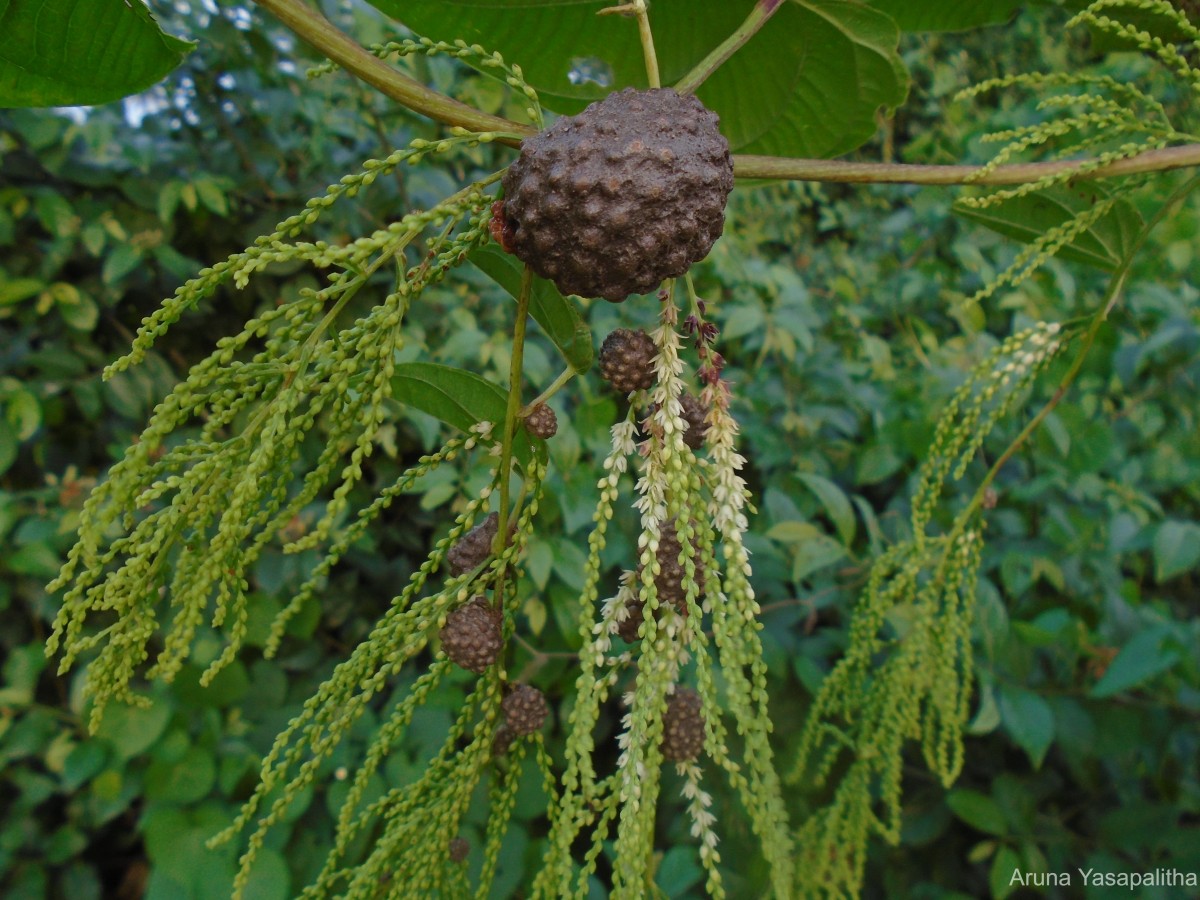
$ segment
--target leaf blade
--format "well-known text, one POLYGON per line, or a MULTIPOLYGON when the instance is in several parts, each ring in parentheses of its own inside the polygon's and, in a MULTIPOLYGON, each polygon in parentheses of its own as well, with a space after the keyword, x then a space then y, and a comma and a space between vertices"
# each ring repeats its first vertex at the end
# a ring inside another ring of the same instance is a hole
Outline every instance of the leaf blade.
MULTIPOLYGON (((498 429, 503 426, 507 405, 507 394, 503 389, 479 375, 459 368, 431 363, 414 362, 396 365, 391 384, 393 397, 426 413, 464 432, 483 421, 491 422, 498 429)), ((514 435, 513 454, 524 466, 531 460, 531 444, 523 428, 514 435)))
MULTIPOLYGON (((696 95, 721 118, 721 128, 733 147, 747 152, 799 156, 833 156, 853 149, 874 135, 877 108, 898 106, 907 94, 908 76, 896 49, 900 31, 886 14, 851 0, 793 0, 778 11, 771 20, 702 85, 696 95)), ((597 11, 611 4, 602 0, 537 0, 516 6, 503 0, 370 0, 378 9, 430 39, 476 42, 518 64, 549 110, 571 115, 615 89, 647 86, 637 28, 617 16, 596 16, 597 11)), ((662 82, 667 85, 679 80, 740 25, 753 6, 753 0, 699 3, 682 0, 657 0, 651 15, 662 82)))
POLYGON ((1169 520, 1162 523, 1156 531, 1153 543, 1156 581, 1162 583, 1189 571, 1200 562, 1200 526, 1193 522, 1174 520, 1169 520))
POLYGON ((852 505, 844 491, 835 483, 815 473, 801 473, 799 478, 814 494, 821 503, 826 513, 837 530, 842 543, 848 547, 853 543, 856 527, 856 521, 852 505))
POLYGON ((923 0, 917 4, 909 0, 870 0, 872 6, 891 16, 903 31, 959 31, 1003 22, 1009 19, 1027 0, 975 0, 967 4, 959 0, 923 0))
POLYGON ((1094 698, 1103 699, 1139 686, 1172 668, 1181 658, 1175 650, 1163 650, 1162 643, 1169 635, 1169 629, 1161 626, 1144 629, 1130 639, 1117 655, 1089 694, 1094 698))
MULTIPOLYGON (((1031 243, 1046 232, 1063 224, 1109 194, 1099 185, 1090 185, 1070 188, 1055 187, 1012 199, 979 210, 956 203, 952 208, 956 214, 1005 236, 1024 243, 1031 243)), ((1116 268, 1130 251, 1144 224, 1141 216, 1133 205, 1125 200, 1118 200, 1111 209, 1057 253, 1060 258, 1110 271, 1116 268)))
POLYGON ((1055 722, 1053 710, 1039 694, 1021 687, 1007 686, 1000 690, 999 704, 1005 728, 1015 743, 1025 751, 1035 769, 1039 769, 1054 738, 1055 722))
POLYGON ((164 33, 139 0, 0 0, 0 107, 34 107, 94 105, 113 101, 150 87, 176 68, 195 44, 164 33))
MULTIPOLYGON (((530 314, 540 326, 575 371, 581 374, 591 369, 594 357, 593 338, 590 330, 574 305, 558 291, 552 283, 542 278, 534 277, 530 300, 530 314)), ((493 246, 486 246, 472 251, 470 261, 515 299, 519 293, 523 267, 514 257, 493 246)))

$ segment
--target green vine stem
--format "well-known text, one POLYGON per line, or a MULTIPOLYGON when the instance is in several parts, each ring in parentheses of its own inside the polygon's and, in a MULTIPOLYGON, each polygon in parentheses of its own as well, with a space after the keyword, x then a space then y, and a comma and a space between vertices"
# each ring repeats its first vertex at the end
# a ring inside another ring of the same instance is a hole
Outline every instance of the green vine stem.
MULTIPOLYGON (((846 183, 877 183, 931 185, 1012 185, 1036 182, 1049 176, 1071 172, 1091 162, 1084 158, 998 166, 981 178, 979 165, 933 165, 849 162, 837 160, 819 160, 749 155, 734 155, 735 177, 846 183)), ((1200 165, 1200 144, 1187 144, 1179 146, 1148 151, 1078 174, 1078 180, 1092 180, 1170 170, 1200 165)))
POLYGON ((569 383, 579 373, 571 366, 567 366, 545 390, 521 409, 520 415, 524 417, 537 406, 544 403, 569 383))
MULTIPOLYGON (((414 111, 449 125, 459 125, 477 131, 502 131, 495 141, 517 147, 521 139, 534 133, 533 127, 481 112, 420 84, 377 58, 301 0, 255 0, 304 41, 385 95, 414 111)), ((883 183, 937 185, 1008 185, 1034 182, 1054 174, 1073 171, 1088 161, 1079 159, 1001 166, 979 178, 979 166, 866 163, 753 155, 734 155, 735 176, 740 178, 850 183, 883 183)), ((1200 166, 1200 144, 1194 143, 1142 153, 1080 174, 1078 178, 1090 180, 1200 166)))
POLYGON ((636 17, 639 31, 639 37, 643 52, 649 88, 661 88, 661 80, 648 12, 647 0, 631 0, 631 2, 598 10, 597 15, 619 15, 636 17))
POLYGON ((758 0, 743 23, 688 73, 674 85, 674 89, 681 94, 690 94, 695 92, 702 83, 763 27, 766 23, 782 5, 782 0, 758 0))
POLYGON ((640 40, 643 48, 649 88, 661 88, 661 81, 655 48, 648 15, 648 8, 646 0, 633 0, 633 6, 638 23, 640 40))

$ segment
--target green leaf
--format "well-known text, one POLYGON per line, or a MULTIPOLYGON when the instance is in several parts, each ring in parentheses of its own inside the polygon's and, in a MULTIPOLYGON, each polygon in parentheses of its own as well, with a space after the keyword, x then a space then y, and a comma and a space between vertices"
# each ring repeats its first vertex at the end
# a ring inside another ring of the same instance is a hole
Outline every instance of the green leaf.
MULTIPOLYGON (((965 218, 1001 234, 1024 243, 1031 243, 1050 230, 1058 227, 1108 196, 1108 191, 1094 183, 1050 188, 981 209, 966 207, 957 202, 952 209, 965 218)), ((1056 254, 1063 259, 1111 271, 1126 257, 1144 224, 1142 218, 1131 202, 1119 199, 1109 211, 1056 254)))
POLYGON ((243 896, 247 900, 283 900, 292 895, 290 884, 292 875, 285 859, 278 851, 264 847, 259 853, 247 881, 243 896))
MULTIPOLYGON (((573 302, 563 297, 550 281, 534 276, 530 299, 530 313, 576 372, 583 373, 592 367, 594 352, 591 332, 573 302)), ((486 246, 473 251, 469 258, 474 265, 491 278, 515 299, 519 295, 522 276, 522 265, 516 258, 494 246, 486 246)))
POLYGON ((109 741, 119 759, 128 759, 141 753, 155 743, 165 730, 171 715, 171 710, 166 701, 159 699, 145 708, 116 703, 108 705, 95 736, 109 741))
POLYGON ((4 560, 5 568, 14 573, 45 579, 51 579, 56 575, 63 562, 46 542, 38 541, 26 544, 10 554, 4 560))
POLYGON ((139 250, 128 244, 120 244, 106 257, 102 270, 102 278, 105 284, 113 285, 138 267, 143 259, 139 250))
POLYGON ((1006 845, 1000 847, 995 856, 989 874, 989 881, 992 897, 996 900, 1001 900, 1011 894, 1017 885, 1013 881, 1013 874, 1022 869, 1021 860, 1016 851, 1006 845))
POLYGON ((799 479, 817 496, 830 520, 837 530, 843 544, 848 546, 853 542, 856 526, 856 521, 852 506, 847 496, 837 484, 815 473, 804 473, 799 475, 799 479))
POLYGON ((74 299, 70 301, 59 301, 58 306, 59 312, 65 324, 75 330, 89 332, 95 329, 99 319, 99 308, 95 301, 87 294, 77 293, 74 299))
POLYGON ((856 483, 860 485, 868 485, 877 483, 891 476, 903 465, 903 461, 889 443, 883 442, 868 444, 858 459, 855 477, 856 483))
POLYGON ((0 307, 14 305, 39 293, 45 288, 45 283, 41 280, 30 278, 20 278, 0 281, 0 307))
POLYGON ((794 552, 792 571, 792 579, 799 582, 812 574, 841 560, 847 555, 846 548, 824 533, 818 533, 812 538, 796 545, 794 552))
POLYGON ((67 200, 55 192, 42 192, 37 195, 35 202, 36 213, 40 222, 49 234, 58 237, 68 237, 79 231, 81 221, 67 200))
POLYGON ((948 31, 963 30, 1006 21, 1027 0, 972 0, 968 2, 956 0, 870 0, 871 5, 892 17, 903 31, 948 31))
POLYGON ((0 475, 4 474, 12 465, 15 461, 18 450, 18 443, 14 434, 7 428, 0 428, 0 475))
POLYGON ((664 854, 658 868, 655 879, 656 883, 667 897, 684 897, 704 879, 704 872, 697 860, 696 855, 690 847, 674 846, 664 854))
POLYGON ((860 3, 843 0, 800 0, 783 7, 770 22, 697 91, 698 98, 723 116, 723 131, 735 148, 745 153, 823 158, 839 156, 861 146, 876 133, 879 109, 894 109, 906 100, 909 76, 897 51, 899 31, 888 17, 860 3), (773 106, 760 102, 760 96, 770 97, 780 77, 788 88, 785 101, 773 106))
POLYGON ((564 583, 577 592, 583 589, 587 564, 586 555, 576 542, 563 538, 555 542, 554 547, 553 570, 564 583))
POLYGON ((0 0, 0 107, 40 107, 100 104, 116 100, 154 85, 180 64, 195 45, 162 32, 141 0, 0 0))
POLYGON ((85 740, 74 746, 66 758, 61 776, 62 782, 67 791, 73 793, 100 771, 108 760, 108 754, 103 743, 85 740))
POLYGON ((997 802, 990 796, 977 791, 965 789, 957 789, 950 792, 946 798, 947 805, 957 817, 979 831, 990 834, 1002 836, 1007 833, 1008 827, 1002 810, 997 802))
POLYGON ((1054 738, 1055 722, 1052 709, 1040 695, 1020 687, 1008 686, 1001 688, 999 701, 1000 711, 1006 729, 1016 744, 1026 751, 1034 768, 1039 768, 1054 738))
MULTIPOLYGON (((494 423, 493 434, 498 439, 506 417, 507 393, 503 389, 475 373, 452 367, 429 363, 409 363, 396 366, 392 384, 393 396, 399 401, 410 405, 464 432, 483 421, 494 423)), ((530 443, 523 429, 518 429, 514 437, 513 455, 525 466, 531 458, 530 443)))
POLYGON ((980 698, 978 711, 966 728, 968 734, 979 735, 989 733, 999 726, 1001 722, 1000 712, 995 697, 995 693, 991 685, 982 685, 980 689, 980 698))
MULTIPOLYGON (((827 158, 854 149, 875 134, 877 109, 902 104, 907 92, 907 75, 896 49, 900 32, 887 15, 852 0, 806 0, 785 4, 768 23, 701 86, 696 95, 721 117, 721 129, 735 149, 758 153, 827 158)), ((510 62, 518 63, 548 109, 571 114, 615 89, 647 86, 637 26, 620 16, 596 16, 600 9, 613 5, 605 0, 546 0, 531 4, 515 4, 507 0, 371 0, 375 6, 424 36, 440 40, 461 38, 499 52, 510 62)), ((753 7, 753 0, 657 0, 650 15, 663 85, 677 82, 740 25, 753 7)))
POLYGON ((42 409, 37 397, 30 391, 20 388, 8 396, 5 402, 5 421, 11 426, 18 441, 24 441, 32 437, 42 423, 42 409))
POLYGON ((554 561, 553 549, 549 543, 536 537, 532 537, 528 543, 524 561, 524 565, 531 579, 538 590, 545 590, 548 583, 554 561))
POLYGON ((147 799, 183 804, 193 803, 207 796, 216 781, 215 763, 211 752, 199 747, 191 747, 177 760, 154 760, 146 772, 145 791, 147 799))
POLYGON ((1146 629, 1135 635, 1117 655, 1090 693, 1093 698, 1105 698, 1140 685, 1173 667, 1180 659, 1180 654, 1175 650, 1162 648, 1163 641, 1170 633, 1168 628, 1160 626, 1146 629))
POLYGON ((212 212, 222 217, 227 217, 229 210, 226 196, 217 182, 209 178, 199 178, 194 183, 197 194, 202 204, 212 212))
POLYGON ((1160 525, 1156 532, 1153 544, 1156 580, 1161 583, 1193 569, 1200 561, 1200 525, 1193 522, 1169 520, 1160 525))
POLYGON ((35 643, 27 646, 12 649, 3 667, 3 680, 0 684, 0 703, 7 705, 25 705, 33 701, 39 675, 46 666, 45 655, 35 643))

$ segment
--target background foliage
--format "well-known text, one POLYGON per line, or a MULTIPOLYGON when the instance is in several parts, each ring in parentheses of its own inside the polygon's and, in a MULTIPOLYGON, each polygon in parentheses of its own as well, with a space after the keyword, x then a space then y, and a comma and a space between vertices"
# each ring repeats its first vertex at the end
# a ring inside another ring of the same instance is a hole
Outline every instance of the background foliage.
MULTIPOLYGON (((257 565, 250 647, 206 690, 196 680, 219 647, 204 637, 186 672, 145 711, 110 709, 99 739, 84 740, 77 674, 64 680, 47 671, 41 647, 55 606, 41 588, 60 567, 83 498, 186 368, 254 312, 314 284, 309 273, 280 268, 192 314, 142 366, 102 383, 99 368, 126 349, 135 324, 199 266, 237 250, 354 164, 438 129, 405 114, 342 74, 306 83, 302 48, 262 18, 241 8, 194 4, 178 25, 206 39, 160 89, 79 118, 48 111, 0 112, 0 605, 6 626, 0 630, 0 893, 7 897, 226 897, 235 851, 205 851, 203 841, 230 821, 254 784, 259 759, 303 700, 363 635, 461 501, 479 488, 463 468, 443 467, 353 549, 270 663, 258 654, 272 613, 300 582, 307 560, 266 551, 257 565)), ((870 896, 1006 896, 1010 871, 1200 869, 1200 630, 1195 619, 1200 557, 1200 329, 1195 201, 1153 234, 1122 305, 1089 358, 1085 375, 1028 448, 1003 471, 989 524, 976 628, 979 693, 964 775, 949 793, 914 769, 906 785, 904 842, 896 849, 875 848, 866 879, 870 896)), ((978 304, 966 299, 1015 256, 1016 244, 952 215, 950 189, 791 185, 739 187, 726 234, 696 277, 722 328, 758 511, 751 543, 772 683, 779 760, 791 759, 808 701, 844 645, 847 615, 874 552, 903 537, 912 480, 943 402, 996 340, 1037 320, 1063 321, 1095 307, 1104 274, 1066 261, 978 304)), ((930 163, 980 158, 979 135, 1036 120, 1032 102, 1008 95, 955 105, 948 98, 967 83, 1009 72, 1102 61, 1085 36, 1060 37, 1061 11, 1046 8, 978 33, 904 38, 903 58, 915 80, 907 102, 861 153, 930 163)), ((542 520, 530 550, 524 614, 539 649, 519 650, 516 662, 564 708, 570 701, 583 538, 595 504, 593 462, 604 455, 619 403, 592 378, 555 399, 560 417, 542 520)), ((472 275, 432 288, 412 312, 407 351, 504 379, 512 304, 487 277, 472 275)), ((325 853, 348 759, 375 727, 369 714, 293 821, 271 833, 250 896, 286 898, 310 880, 325 853)), ((475 173, 502 165, 508 151, 484 147, 448 162, 426 161, 327 221, 327 239, 362 232, 400 209, 433 204, 475 173)), ((539 859, 545 801, 533 772, 519 798, 495 893, 509 896, 527 882, 539 859)), ((386 483, 435 441, 436 423, 409 409, 381 434, 368 490, 386 483)), ((444 731, 463 694, 455 687, 425 708, 377 788, 407 780, 444 731)), ((701 877, 682 816, 661 814, 659 883, 672 898, 699 891, 701 877)), ((515 115, 498 83, 439 60, 415 59, 416 75, 485 109, 515 115)), ((736 800, 713 785, 726 860, 756 858, 736 800)), ((617 325, 651 325, 653 312, 633 302, 585 310, 598 337, 617 325)), ((546 384, 556 374, 555 350, 535 336, 525 358, 531 381, 546 384)), ((637 540, 630 521, 605 552, 615 575, 637 540)), ((344 11, 360 40, 387 39, 375 17, 344 11)), ((1145 71, 1140 56, 1116 53, 1104 63, 1119 78, 1145 71)), ((765 873, 740 871, 734 893, 757 897, 765 873)), ((824 798, 790 792, 793 820, 824 798)), ((983 468, 966 476, 964 499, 983 468)))

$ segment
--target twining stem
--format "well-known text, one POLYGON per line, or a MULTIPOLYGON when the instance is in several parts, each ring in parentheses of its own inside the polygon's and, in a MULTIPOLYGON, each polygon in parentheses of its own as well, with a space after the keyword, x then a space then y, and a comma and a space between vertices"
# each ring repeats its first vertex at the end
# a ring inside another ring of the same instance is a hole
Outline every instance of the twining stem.
POLYGON ((500 487, 497 540, 499 549, 506 548, 508 541, 509 498, 513 451, 513 443, 521 408, 521 393, 524 346, 533 274, 529 267, 525 265, 518 297, 516 320, 514 326, 511 356, 508 399, 502 439, 499 469, 500 487))
POLYGON ((674 89, 681 94, 691 94, 715 71, 751 38, 755 35, 782 5, 783 0, 758 0, 743 23, 681 79, 674 85, 674 89))
MULTIPOLYGON (((734 172, 736 177, 749 178, 847 183, 880 183, 934 185, 1013 185, 1035 182, 1052 175, 1070 172, 1091 161, 1086 158, 998 166, 982 177, 977 177, 981 167, 974 165, 930 165, 850 162, 749 155, 734 155, 734 172)), ((1076 177, 1082 181, 1200 166, 1200 144, 1193 143, 1174 147, 1147 151, 1080 174, 1076 177)))
MULTIPOLYGON (((306 42, 348 71, 411 110, 450 125, 457 125, 477 131, 505 132, 496 142, 516 146, 535 131, 531 126, 484 113, 429 88, 395 70, 390 64, 374 56, 301 0, 255 0, 306 42)), ((850 183, 881 183, 943 185, 1012 185, 1037 181, 1049 175, 1072 171, 1086 160, 1063 160, 996 167, 982 178, 974 178, 980 167, 967 165, 917 165, 851 162, 752 155, 734 155, 734 171, 738 178, 850 183)), ((1194 143, 1143 153, 1079 175, 1079 180, 1091 180, 1196 166, 1200 166, 1200 144, 1194 143)))

